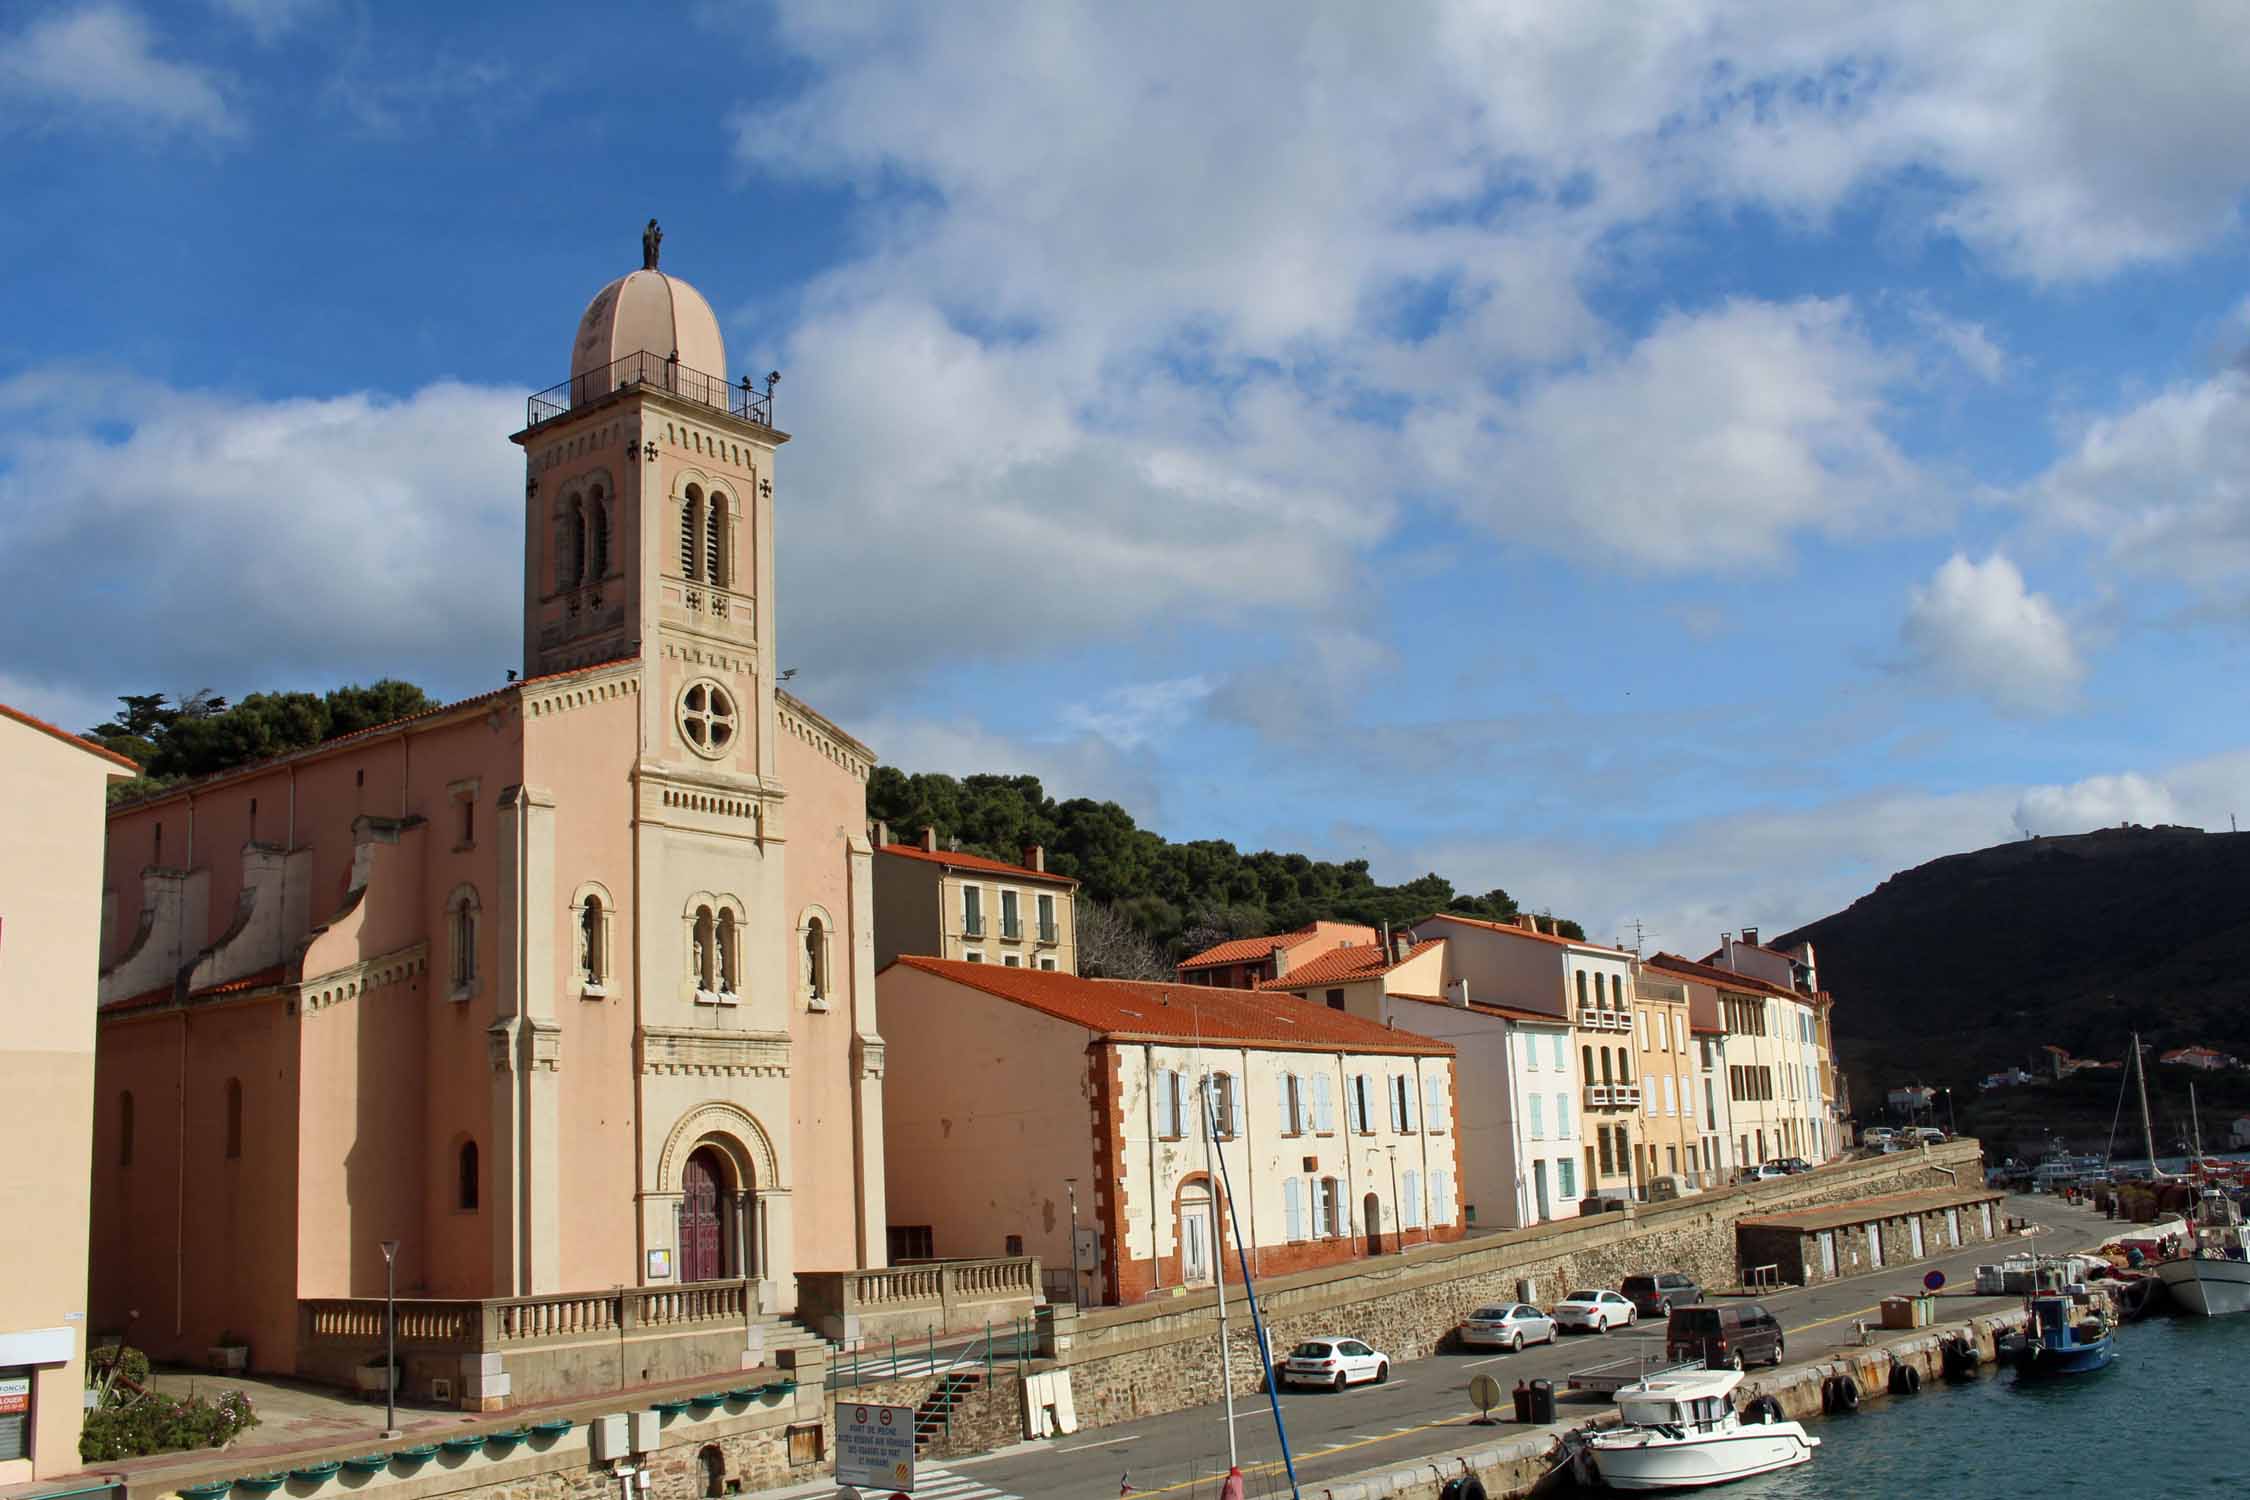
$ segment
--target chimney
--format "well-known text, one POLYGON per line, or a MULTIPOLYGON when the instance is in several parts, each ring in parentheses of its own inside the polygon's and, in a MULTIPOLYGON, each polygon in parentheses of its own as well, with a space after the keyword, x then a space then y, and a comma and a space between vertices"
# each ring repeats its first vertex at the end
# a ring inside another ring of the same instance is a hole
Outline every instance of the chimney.
POLYGON ((1023 847, 1022 862, 1024 867, 1036 872, 1045 873, 1046 865, 1043 846, 1038 844, 1031 844, 1023 847))
POLYGON ((1277 943, 1272 946, 1271 957, 1273 972, 1272 978, 1278 979, 1286 975, 1289 967, 1289 949, 1284 945, 1277 943))
POLYGON ((873 843, 879 848, 889 845, 891 841, 890 831, 886 821, 878 819, 874 821, 872 830, 873 834, 873 843))
POLYGON ((921 847, 925 852, 934 853, 938 851, 937 834, 934 826, 925 825, 921 831, 921 847))
POLYGON ((1744 945, 1754 947, 1759 946, 1759 928, 1755 926, 1747 926, 1742 929, 1741 940, 1744 945))
POLYGON ((1445 988, 1445 998, 1450 1005, 1460 1008, 1467 1008, 1470 1002, 1467 982, 1465 978, 1451 982, 1445 988))
POLYGON ((1403 962, 1412 948, 1413 940, 1411 933, 1403 928, 1393 934, 1394 948, 1392 958, 1393 963, 1403 962))

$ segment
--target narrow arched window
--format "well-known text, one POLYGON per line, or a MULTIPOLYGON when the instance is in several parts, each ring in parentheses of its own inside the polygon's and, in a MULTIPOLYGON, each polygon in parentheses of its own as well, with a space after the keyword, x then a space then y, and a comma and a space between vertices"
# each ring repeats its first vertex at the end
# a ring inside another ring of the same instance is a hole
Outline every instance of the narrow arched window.
POLYGON ((591 492, 589 521, 591 577, 595 582, 607 577, 610 566, 610 532, 611 522, 610 505, 602 490, 598 487, 591 492))
POLYGON ((224 1109, 224 1154, 227 1159, 238 1159, 242 1153, 242 1086, 239 1078, 228 1078, 225 1084, 224 1109))
POLYGON ((566 586, 575 586, 584 580, 587 554, 588 528, 586 508, 583 500, 574 497, 570 503, 570 512, 566 529, 566 549, 565 564, 566 586))
POLYGON ((1630 1051, 1622 1046, 1618 1050, 1619 1084, 1628 1085, 1634 1083, 1630 1051))
POLYGON ((472 1140, 463 1143, 459 1149, 457 1165, 457 1206, 461 1211, 474 1212, 479 1208, 479 1156, 477 1144, 472 1140))
POLYGON ((119 1140, 118 1163, 122 1168, 133 1165, 135 1127, 135 1102, 130 1090, 119 1093, 119 1140))
POLYGON ((692 580, 700 576, 700 550, 699 525, 702 497, 699 489, 691 485, 686 489, 681 507, 681 525, 680 550, 682 574, 692 580))
POLYGON ((580 970, 583 981, 589 985, 600 984, 606 968, 606 955, 603 951, 604 912, 600 898, 589 893, 585 898, 580 911, 580 970))
POLYGON ((727 496, 714 491, 709 500, 708 520, 705 531, 705 575, 712 584, 723 587, 728 585, 731 575, 728 542, 727 496))
POLYGON ((693 949, 691 960, 696 988, 708 992, 715 991, 718 974, 718 963, 715 955, 716 926, 712 909, 706 905, 697 909, 694 920, 692 941, 693 949))
POLYGON ((734 913, 728 909, 722 909, 717 918, 716 956, 718 967, 718 982, 716 987, 719 993, 731 995, 738 991, 739 929, 734 913))
POLYGON ((456 998, 464 998, 477 984, 477 905, 473 891, 464 889, 455 896, 449 910, 449 934, 451 949, 451 975, 456 998))
POLYGON ((818 915, 808 919, 805 940, 805 971, 809 997, 816 1000, 825 999, 828 994, 826 935, 824 925, 818 915))
POLYGON ((1620 1008, 1623 1006, 1623 998, 1622 976, 1612 975, 1610 979, 1612 1004, 1620 1008))
POLYGON ((1588 986, 1586 973, 1582 970, 1576 973, 1576 993, 1578 1002, 1582 1007, 1588 1003, 1588 986))
POLYGON ((1592 1084, 1595 1070, 1594 1065, 1593 1050, 1590 1045, 1582 1046, 1582 1058, 1583 1082, 1592 1084))
POLYGON ((1600 1057, 1602 1081, 1605 1085, 1613 1083, 1611 1049, 1606 1046, 1600 1050, 1600 1057))

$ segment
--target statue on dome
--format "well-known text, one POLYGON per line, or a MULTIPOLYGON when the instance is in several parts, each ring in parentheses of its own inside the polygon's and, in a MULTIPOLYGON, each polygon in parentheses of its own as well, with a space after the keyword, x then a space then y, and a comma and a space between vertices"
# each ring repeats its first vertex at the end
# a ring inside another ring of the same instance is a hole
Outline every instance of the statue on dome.
POLYGON ((642 237, 644 269, 655 271, 658 267, 661 243, 663 236, 657 220, 652 217, 645 228, 642 237))

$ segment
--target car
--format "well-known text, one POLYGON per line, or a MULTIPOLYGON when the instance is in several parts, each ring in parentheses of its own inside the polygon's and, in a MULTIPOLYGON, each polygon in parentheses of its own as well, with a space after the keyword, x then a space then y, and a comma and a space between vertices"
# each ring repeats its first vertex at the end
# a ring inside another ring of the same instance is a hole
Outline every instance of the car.
POLYGON ((1650 1275, 1628 1276, 1622 1283, 1621 1292, 1634 1306, 1638 1313, 1652 1317, 1664 1317, 1675 1307, 1703 1302, 1702 1288, 1684 1273, 1670 1272, 1650 1275))
POLYGON ((1737 1181, 1745 1184, 1783 1177, 1788 1173, 1777 1163, 1769 1162, 1763 1164, 1744 1168, 1737 1181))
POLYGON ((1811 1164, 1803 1158, 1792 1157, 1781 1159, 1779 1163, 1785 1173, 1792 1175, 1810 1172, 1812 1168, 1811 1164))
POLYGON ((1465 1347, 1501 1347, 1515 1353, 1530 1343, 1554 1343, 1557 1337, 1557 1325, 1554 1319, 1528 1303, 1482 1305, 1469 1314, 1457 1328, 1457 1339, 1465 1347))
POLYGON ((1576 1290, 1553 1308, 1552 1317, 1559 1328, 1572 1331, 1588 1331, 1606 1334, 1613 1327, 1630 1326, 1639 1316, 1632 1302, 1618 1292, 1605 1289, 1576 1290))
POLYGON ((1762 1361, 1778 1366, 1782 1361, 1786 1343, 1779 1321, 1759 1303, 1730 1303, 1673 1308, 1669 1315, 1666 1334, 1667 1357, 1676 1362, 1701 1361, 1710 1369, 1742 1369, 1746 1363, 1762 1361))
POLYGON ((1389 1379, 1389 1358, 1361 1340, 1344 1337, 1325 1337, 1307 1340, 1294 1347, 1275 1372, 1283 1384, 1325 1386, 1340 1392, 1351 1384, 1366 1382, 1381 1384, 1389 1379))

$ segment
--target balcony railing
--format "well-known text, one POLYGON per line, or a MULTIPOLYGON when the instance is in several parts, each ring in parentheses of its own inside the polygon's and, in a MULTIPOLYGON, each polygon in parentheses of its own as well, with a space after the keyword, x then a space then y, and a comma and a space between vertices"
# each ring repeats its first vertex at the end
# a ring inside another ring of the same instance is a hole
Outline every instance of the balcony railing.
POLYGON ((1610 1085, 1584 1085, 1584 1100, 1586 1108, 1603 1108, 1610 1106, 1612 1089, 1610 1085))
POLYGON ((980 938, 985 935, 986 927, 982 915, 974 913, 965 913, 963 919, 963 934, 968 937, 980 938))
POLYGON ((1019 920, 1011 918, 1003 918, 1001 926, 1001 936, 1004 941, 1019 941, 1022 937, 1022 924, 1019 920))
POLYGON ((774 375, 769 377, 762 393, 745 375, 738 385, 730 385, 725 378, 687 369, 672 358, 644 350, 628 355, 530 396, 527 401, 527 426, 535 426, 622 391, 639 388, 655 390, 727 412, 766 427, 772 428, 774 375))
POLYGON ((1583 1030, 1616 1030, 1629 1031, 1633 1028, 1631 1012, 1613 1010, 1591 1005, 1581 1005, 1577 1010, 1577 1025, 1583 1030))
POLYGON ((1054 945, 1059 943, 1059 928, 1054 922, 1042 922, 1037 929, 1037 941, 1042 944, 1054 945))

